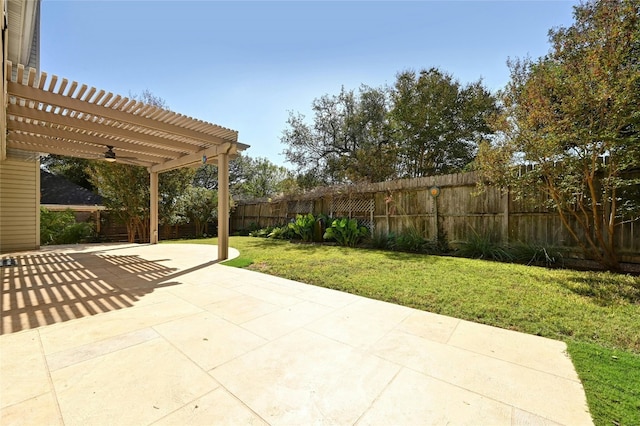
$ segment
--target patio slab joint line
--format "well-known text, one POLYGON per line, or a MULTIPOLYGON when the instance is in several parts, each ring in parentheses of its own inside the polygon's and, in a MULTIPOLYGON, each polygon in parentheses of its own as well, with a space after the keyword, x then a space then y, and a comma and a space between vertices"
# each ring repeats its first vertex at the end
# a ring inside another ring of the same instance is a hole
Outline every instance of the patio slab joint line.
POLYGON ((45 353, 39 329, 37 329, 38 342, 40 350, 40 354, 43 362, 46 368, 47 378, 52 396, 54 399, 57 413, 60 424, 64 424, 64 419, 62 415, 62 411, 59 402, 56 389, 54 385, 53 380, 47 359, 45 353))
POLYGON ((385 386, 381 390, 372 401, 369 405, 360 415, 354 423, 354 426, 358 425, 360 421, 366 414, 376 403, 384 393, 388 389, 405 367, 401 365, 397 364, 400 368, 398 370, 385 386))

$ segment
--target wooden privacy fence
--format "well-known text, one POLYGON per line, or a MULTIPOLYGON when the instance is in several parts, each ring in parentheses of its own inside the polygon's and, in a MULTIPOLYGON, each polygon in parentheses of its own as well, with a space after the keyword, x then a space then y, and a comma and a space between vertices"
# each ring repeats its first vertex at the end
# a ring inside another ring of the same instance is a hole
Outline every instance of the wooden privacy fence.
MULTIPOLYGON (((473 235, 488 236, 494 241, 505 242, 518 242, 561 247, 578 251, 578 247, 562 224, 556 212, 545 207, 546 200, 543 194, 518 201, 512 194, 495 187, 486 187, 485 191, 478 194, 476 173, 463 173, 369 184, 320 188, 311 192, 274 199, 239 202, 231 216, 231 230, 236 231, 284 224, 295 218, 296 214, 321 213, 331 217, 346 217, 355 218, 373 232, 387 233, 398 233, 408 228, 413 228, 429 239, 444 237, 454 246, 456 242, 469 240, 473 235), (431 189, 439 188, 439 194, 433 197, 431 189)), ((617 226, 616 232, 618 250, 624 261, 640 262, 640 219, 617 226)))

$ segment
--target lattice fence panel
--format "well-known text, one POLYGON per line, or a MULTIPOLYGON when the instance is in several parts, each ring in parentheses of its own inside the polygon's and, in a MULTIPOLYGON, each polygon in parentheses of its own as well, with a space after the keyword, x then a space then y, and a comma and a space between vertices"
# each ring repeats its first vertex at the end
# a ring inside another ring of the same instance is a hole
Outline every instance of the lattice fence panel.
POLYGON ((357 219, 360 225, 366 226, 372 233, 375 227, 374 218, 374 214, 375 204, 374 199, 350 198, 333 198, 331 205, 331 217, 347 217, 357 219))
POLYGON ((289 216, 299 214, 303 214, 312 213, 314 204, 313 205, 313 200, 297 200, 295 201, 289 201, 287 204, 287 211, 289 216))

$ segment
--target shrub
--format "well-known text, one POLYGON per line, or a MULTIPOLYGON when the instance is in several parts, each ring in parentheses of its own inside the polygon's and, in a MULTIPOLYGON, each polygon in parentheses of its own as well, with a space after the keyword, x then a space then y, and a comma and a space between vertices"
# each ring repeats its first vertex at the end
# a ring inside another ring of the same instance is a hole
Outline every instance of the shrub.
POLYGON ((313 214, 309 213, 310 214, 304 215, 297 214, 295 221, 288 224, 289 228, 293 231, 295 235, 299 236, 304 242, 309 242, 313 241, 315 222, 316 224, 316 219, 313 214))
POLYGON ((278 227, 274 227, 271 232, 267 236, 268 238, 288 240, 292 239, 295 236, 292 229, 287 225, 278 227))
POLYGON ((82 242, 88 242, 93 240, 95 235, 93 226, 89 223, 83 222, 74 223, 66 227, 61 234, 57 239, 56 244, 74 244, 82 242))
POLYGON ((236 232, 237 235, 242 236, 249 236, 251 233, 260 230, 259 225, 254 222, 251 222, 247 227, 243 229, 236 232))
POLYGON ((389 240, 389 249, 397 251, 420 253, 433 251, 433 243, 423 237, 421 233, 415 227, 409 227, 404 230, 389 240))
POLYGON ((379 231, 375 231, 369 238, 369 243, 371 247, 384 250, 386 249, 390 249, 390 245, 396 236, 392 233, 387 234, 379 231))
POLYGON ((474 231, 468 240, 462 242, 458 242, 458 247, 456 251, 456 254, 462 257, 492 260, 507 262, 515 260, 514 254, 507 248, 497 242, 490 235, 484 234, 479 234, 474 231))
POLYGON ((354 247, 363 239, 369 235, 369 231, 367 227, 359 225, 356 219, 342 218, 334 220, 326 230, 323 237, 326 240, 335 240, 338 244, 343 246, 354 247))
POLYGON ((53 212, 41 207, 40 214, 40 236, 42 245, 61 244, 73 244, 92 240, 95 236, 93 226, 89 223, 77 223, 73 211, 69 209, 59 212, 53 212))
POLYGON ((274 227, 265 227, 267 228, 262 228, 257 230, 253 230, 249 232, 249 236, 252 237, 256 237, 267 238, 272 231, 274 227))
POLYGON ((509 248, 514 260, 520 263, 550 266, 561 263, 563 258, 562 252, 558 249, 553 247, 546 247, 541 245, 522 243, 518 243, 509 247, 509 248))

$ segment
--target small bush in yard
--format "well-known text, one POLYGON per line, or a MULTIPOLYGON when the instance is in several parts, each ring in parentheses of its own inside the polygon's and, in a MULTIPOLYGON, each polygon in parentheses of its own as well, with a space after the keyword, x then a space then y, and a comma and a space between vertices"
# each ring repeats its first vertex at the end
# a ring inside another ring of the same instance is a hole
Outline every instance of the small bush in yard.
POLYGON ((432 243, 421 235, 423 234, 413 227, 409 227, 394 236, 389 242, 389 249, 397 251, 419 253, 423 253, 431 251, 432 243))
POLYGON ((362 240, 369 235, 369 231, 367 227, 359 225, 356 219, 342 218, 334 220, 324 233, 324 240, 335 240, 339 245, 351 247, 355 247, 362 240))
POLYGON ((514 254, 507 248, 501 245, 488 235, 483 235, 473 232, 468 240, 457 243, 457 247, 456 254, 462 257, 477 259, 493 260, 507 262, 515 260, 514 254))
POLYGON ((380 231, 375 231, 371 236, 369 240, 370 246, 374 248, 383 250, 390 249, 390 243, 394 240, 395 236, 392 232, 388 234, 380 231))
POLYGON ((267 235, 268 238, 288 240, 292 239, 294 237, 294 233, 292 229, 287 225, 283 225, 285 226, 277 227, 273 228, 271 232, 267 235))
POLYGON ((511 252, 514 261, 530 265, 539 265, 552 266, 562 262, 563 257, 562 253, 559 249, 552 247, 546 247, 541 245, 521 243, 509 246, 509 251, 511 252))
POLYGON ((56 244, 72 244, 90 241, 94 238, 95 234, 92 224, 82 222, 77 224, 73 212, 69 209, 58 212, 53 212, 41 207, 40 216, 40 226, 41 244, 45 245, 56 244))
POLYGON ((304 215, 298 214, 295 220, 288 225, 291 230, 305 242, 309 242, 313 241, 314 231, 315 227, 316 219, 313 214, 309 213, 310 214, 304 215))
POLYGON ((272 232, 273 228, 271 227, 265 227, 267 228, 263 228, 249 232, 249 236, 254 237, 256 237, 267 238, 270 233, 272 232))

